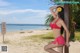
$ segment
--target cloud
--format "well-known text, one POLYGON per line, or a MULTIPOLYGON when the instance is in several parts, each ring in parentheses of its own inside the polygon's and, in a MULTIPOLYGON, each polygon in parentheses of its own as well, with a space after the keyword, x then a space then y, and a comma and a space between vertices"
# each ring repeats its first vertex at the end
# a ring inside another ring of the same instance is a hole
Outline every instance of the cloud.
POLYGON ((46 10, 40 10, 28 9, 24 9, 20 10, 0 10, 0 15, 7 15, 17 13, 30 13, 28 12, 35 13, 50 13, 46 10))
POLYGON ((11 4, 9 2, 2 0, 0 0, 0 6, 9 6, 11 4))
POLYGON ((27 24, 25 23, 34 24, 44 24, 46 15, 50 13, 48 10, 41 10, 27 9, 24 9, 20 10, 1 10, 0 13, 1 16, 0 16, 2 19, 0 20, 2 20, 4 16, 6 22, 9 23, 16 23, 20 24, 18 23, 27 24), (32 22, 32 20, 33 20, 33 21, 32 22))

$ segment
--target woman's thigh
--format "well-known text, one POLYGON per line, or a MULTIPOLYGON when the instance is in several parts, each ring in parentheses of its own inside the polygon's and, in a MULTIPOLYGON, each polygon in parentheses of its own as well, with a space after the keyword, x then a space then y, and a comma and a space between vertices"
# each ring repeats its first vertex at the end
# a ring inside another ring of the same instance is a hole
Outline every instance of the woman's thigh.
POLYGON ((48 49, 50 48, 53 48, 58 47, 58 44, 49 43, 49 44, 44 47, 48 49))

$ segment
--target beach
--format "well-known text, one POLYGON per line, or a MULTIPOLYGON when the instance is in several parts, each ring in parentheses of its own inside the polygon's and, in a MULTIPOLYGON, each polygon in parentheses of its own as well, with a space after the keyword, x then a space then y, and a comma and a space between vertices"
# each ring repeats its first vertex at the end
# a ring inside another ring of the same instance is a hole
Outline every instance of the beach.
MULTIPOLYGON (((2 44, 2 35, 0 32, 0 41, 1 47, 3 45, 7 45, 7 50, 8 48, 7 53, 49 53, 44 50, 44 46, 48 44, 48 42, 46 41, 38 42, 37 40, 35 41, 32 39, 27 39, 26 37, 37 35, 45 34, 49 32, 52 32, 52 30, 24 30, 26 31, 22 31, 8 32, 6 33, 4 38, 5 40, 5 44, 2 44)), ((80 53, 80 42, 78 41, 74 41, 76 42, 70 42, 69 53, 80 53)), ((2 53, 1 51, 0 53, 2 53)), ((55 49, 56 49, 56 48, 55 47, 55 49)))

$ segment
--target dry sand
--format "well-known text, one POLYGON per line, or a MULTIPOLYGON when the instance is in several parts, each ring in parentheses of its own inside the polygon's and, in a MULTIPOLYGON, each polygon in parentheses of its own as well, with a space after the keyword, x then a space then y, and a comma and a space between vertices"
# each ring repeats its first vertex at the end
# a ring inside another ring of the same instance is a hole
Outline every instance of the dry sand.
MULTIPOLYGON (((2 46, 3 45, 7 45, 8 49, 8 52, 5 53, 49 53, 45 51, 44 50, 44 46, 49 42, 41 42, 43 43, 39 42, 34 42, 31 40, 23 40, 22 37, 26 36, 30 36, 38 34, 47 34, 45 33, 52 31, 50 30, 32 30, 28 31, 22 31, 12 32, 8 32, 6 33, 5 38, 6 44, 2 44, 2 36, 0 33, 0 45, 2 46)), ((70 53, 80 53, 80 42, 76 41, 74 42, 70 42, 70 48, 69 46, 70 53)), ((2 53, 1 51, 0 53, 2 53)))

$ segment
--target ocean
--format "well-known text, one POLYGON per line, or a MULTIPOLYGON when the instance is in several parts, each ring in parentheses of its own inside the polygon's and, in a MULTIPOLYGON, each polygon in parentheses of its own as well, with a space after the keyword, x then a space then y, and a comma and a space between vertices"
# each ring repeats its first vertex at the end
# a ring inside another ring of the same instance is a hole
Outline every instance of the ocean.
MULTIPOLYGON (((6 31, 10 32, 11 30, 11 32, 15 31, 26 30, 32 30, 43 29, 47 29, 48 27, 42 24, 6 24, 6 31)), ((0 33, 1 31, 1 24, 0 26, 0 33)))

